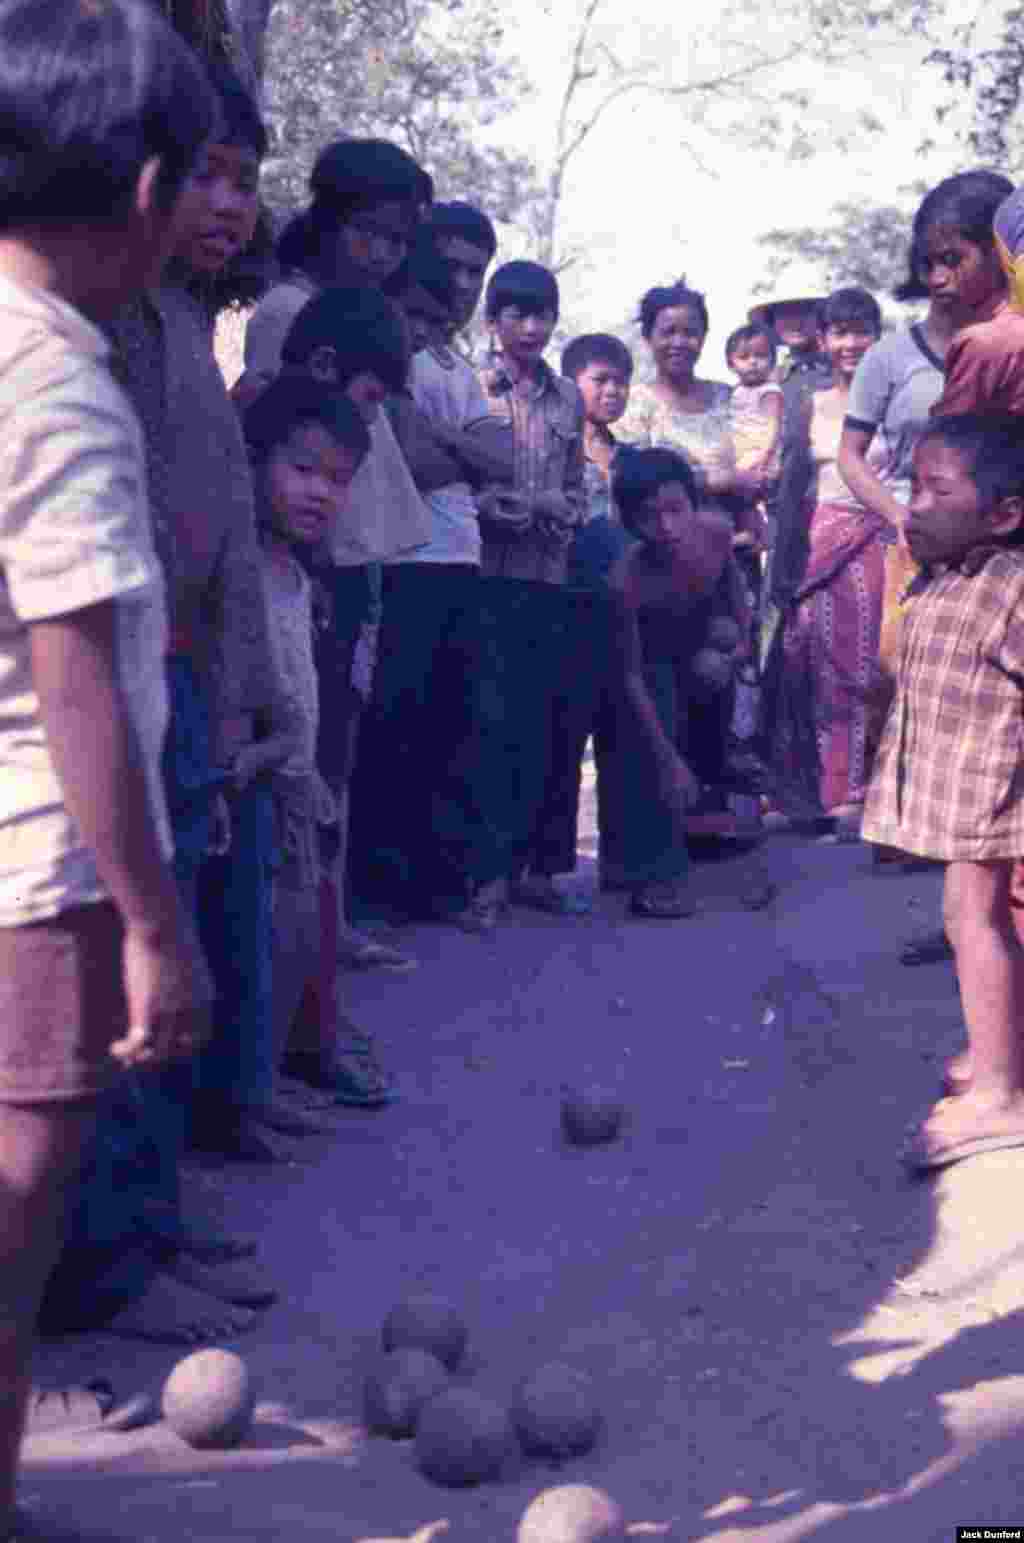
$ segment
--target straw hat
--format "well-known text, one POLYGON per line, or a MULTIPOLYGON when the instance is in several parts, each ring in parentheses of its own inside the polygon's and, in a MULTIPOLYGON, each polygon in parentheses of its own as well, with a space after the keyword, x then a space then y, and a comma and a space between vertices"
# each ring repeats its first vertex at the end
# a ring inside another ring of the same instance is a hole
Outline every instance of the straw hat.
POLYGON ((776 281, 776 297, 770 301, 760 302, 749 309, 748 315, 750 323, 769 326, 773 325, 773 313, 776 308, 783 305, 821 306, 824 302, 820 273, 814 265, 806 263, 794 263, 786 266, 779 274, 776 281))

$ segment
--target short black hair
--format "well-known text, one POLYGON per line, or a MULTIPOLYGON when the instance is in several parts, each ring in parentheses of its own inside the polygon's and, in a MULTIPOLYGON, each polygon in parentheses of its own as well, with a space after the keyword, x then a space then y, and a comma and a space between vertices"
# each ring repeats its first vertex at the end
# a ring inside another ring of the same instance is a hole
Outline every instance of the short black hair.
POLYGON ((705 334, 709 328, 709 317, 705 298, 703 294, 688 287, 682 280, 671 285, 655 287, 647 291, 640 301, 639 319, 644 339, 650 339, 660 311, 668 308, 687 307, 695 310, 705 334))
POLYGON ((566 345, 561 357, 561 374, 575 381, 587 368, 596 363, 605 364, 621 372, 627 380, 631 379, 634 366, 630 350, 620 339, 611 334, 591 333, 575 337, 566 345))
POLYGON ((159 196, 164 207, 171 208, 213 127, 216 106, 201 63, 148 0, 47 0, 0 0, 0 229, 29 224, 102 223, 124 217, 145 162, 160 157, 159 196))
POLYGON ((496 254, 498 242, 494 225, 486 214, 471 204, 460 201, 433 203, 430 209, 427 222, 430 229, 442 237, 459 238, 483 251, 489 263, 496 254))
POLYGON ((312 424, 321 425, 338 444, 352 451, 361 462, 369 452, 371 443, 370 432, 361 415, 342 390, 321 384, 307 376, 282 374, 267 386, 243 414, 242 425, 246 446, 255 465, 262 465, 277 447, 283 444, 297 428, 312 424))
POLYGON ((491 277, 486 288, 485 313, 487 321, 494 321, 505 307, 514 306, 527 315, 551 311, 557 321, 560 308, 559 288, 554 272, 541 264, 526 260, 516 260, 501 265, 491 277))
POLYGON ((647 500, 663 486, 672 483, 681 483, 695 509, 701 494, 697 476, 689 460, 679 452, 662 448, 641 449, 629 446, 620 446, 615 453, 611 470, 611 488, 614 504, 623 525, 631 534, 638 535, 640 511, 647 500))
POLYGON ((384 293, 397 299, 405 294, 414 285, 423 289, 446 311, 451 312, 455 302, 455 283, 451 268, 435 245, 432 232, 426 227, 421 227, 417 233, 412 249, 398 270, 383 286, 384 293))
POLYGON ((773 362, 777 356, 778 346, 775 334, 769 326, 755 322, 743 324, 731 332, 726 341, 724 355, 727 363, 731 364, 732 358, 737 349, 744 344, 760 338, 768 343, 771 357, 773 362))
POLYGON ((331 142, 318 156, 310 178, 311 205, 287 225, 278 242, 278 257, 283 267, 301 269, 319 278, 332 278, 333 251, 338 233, 356 211, 388 202, 406 206, 410 241, 433 196, 433 180, 406 151, 391 142, 377 139, 345 139, 331 142))
POLYGON ((918 272, 929 232, 934 228, 948 227, 957 231, 962 238, 985 250, 994 249, 993 220, 1000 203, 1014 191, 1014 185, 1005 176, 986 169, 978 169, 950 176, 939 183, 926 194, 914 217, 908 261, 908 278, 893 292, 896 300, 907 301, 928 298, 929 290, 918 272))
POLYGON ((207 66, 207 73, 217 100, 218 120, 213 132, 214 142, 240 146, 252 152, 261 160, 266 154, 269 142, 267 130, 255 101, 240 78, 228 64, 221 60, 213 60, 207 66))
POLYGON ((858 286, 846 286, 833 291, 826 299, 821 309, 821 332, 833 328, 854 325, 867 327, 880 337, 883 326, 883 317, 878 303, 870 292, 858 286))
MULTIPOLYGON (((918 434, 914 453, 927 442, 938 441, 963 456, 983 504, 994 506, 1009 496, 1024 497, 1024 437, 1021 432, 1019 416, 975 412, 958 415, 944 415, 931 419, 918 434)), ((1024 531, 1015 530, 1005 544, 1024 545, 1024 531)))
POLYGON ((335 286, 326 288, 306 303, 291 325, 282 347, 282 366, 303 371, 318 348, 329 347, 336 352, 340 373, 338 385, 343 390, 354 377, 362 373, 374 373, 395 395, 405 389, 409 365, 409 334, 403 317, 393 301, 369 286, 361 288, 335 286))

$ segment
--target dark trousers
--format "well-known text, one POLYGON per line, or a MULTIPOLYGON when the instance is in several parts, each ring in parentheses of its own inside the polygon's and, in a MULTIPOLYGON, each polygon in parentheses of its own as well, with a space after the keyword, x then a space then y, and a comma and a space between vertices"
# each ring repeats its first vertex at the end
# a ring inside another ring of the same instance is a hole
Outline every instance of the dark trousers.
POLYGON ((596 620, 601 605, 593 594, 525 580, 488 577, 482 580, 477 633, 477 671, 472 698, 473 722, 457 752, 456 765, 476 788, 482 816, 469 862, 477 884, 519 876, 526 870, 547 876, 571 870, 575 864, 575 823, 581 726, 590 723, 599 682, 608 669, 607 655, 596 620))
POLYGON ((455 753, 470 729, 477 664, 477 615, 482 583, 477 567, 467 564, 401 563, 384 567, 382 617, 372 697, 363 714, 352 779, 348 871, 354 910, 421 916, 462 909, 469 894, 469 859, 475 850, 482 806, 471 764, 455 753))
POLYGON ((200 873, 198 914, 200 938, 214 984, 213 1035, 195 1061, 196 1089, 203 1098, 237 1106, 260 1104, 271 1099, 275 1070, 272 981, 272 877, 277 855, 276 825, 272 793, 266 784, 258 781, 229 798, 232 825, 231 844, 227 855, 209 858, 200 873))

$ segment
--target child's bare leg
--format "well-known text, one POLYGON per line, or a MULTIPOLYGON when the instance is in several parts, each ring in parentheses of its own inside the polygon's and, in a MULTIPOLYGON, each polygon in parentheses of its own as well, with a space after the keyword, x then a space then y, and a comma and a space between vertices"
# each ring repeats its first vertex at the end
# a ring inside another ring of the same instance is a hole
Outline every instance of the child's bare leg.
POLYGON ((979 1136, 1024 1131, 1024 947, 1016 927, 1011 904, 1012 865, 1008 862, 950 863, 946 875, 944 900, 945 928, 954 948, 969 1042, 967 1061, 971 1080, 959 1098, 942 1101, 930 1115, 923 1132, 930 1147, 979 1136))
POLYGON ((45 1284, 58 1256, 63 1235, 65 1194, 80 1165, 83 1149, 95 1121, 92 1106, 47 1105, 19 1106, 0 1104, 0 1536, 5 1536, 13 1507, 15 1473, 22 1434, 35 1325, 45 1284))
MULTIPOLYGON (((1010 917, 1018 941, 1024 948, 1024 862, 1018 861, 1012 863, 1009 891, 1010 917)), ((973 1067, 969 1048, 951 1058, 946 1065, 947 1092, 956 1093, 966 1091, 973 1078, 973 1067)), ((1024 1021, 1020 1029, 1024 1035, 1024 1021)))

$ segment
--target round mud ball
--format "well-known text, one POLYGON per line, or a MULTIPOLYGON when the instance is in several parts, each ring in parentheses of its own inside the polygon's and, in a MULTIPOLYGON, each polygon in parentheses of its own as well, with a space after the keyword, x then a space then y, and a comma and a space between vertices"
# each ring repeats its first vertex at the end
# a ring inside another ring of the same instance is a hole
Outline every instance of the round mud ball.
POLYGON ((197 1448, 231 1448, 239 1443, 251 1425, 254 1401, 248 1370, 242 1358, 232 1352, 220 1349, 205 1349, 186 1357, 173 1368, 163 1387, 161 1402, 162 1414, 175 1432, 190 1445, 197 1448))
POLYGON ((565 1363, 553 1362, 541 1367, 522 1384, 511 1410, 512 1421, 526 1454, 562 1460, 588 1452, 596 1442, 602 1422, 590 1379, 583 1373, 565 1363))
POLYGON ((452 1486, 470 1485, 497 1477, 506 1459, 515 1449, 515 1435, 506 1410, 499 1404, 467 1388, 453 1388, 438 1395, 422 1408, 416 1432, 415 1453, 417 1465, 427 1477, 439 1483, 452 1486))
POLYGON ((425 1403, 448 1385, 448 1374, 439 1360, 426 1351, 402 1348, 382 1355, 364 1381, 364 1414, 367 1427, 373 1432, 400 1439, 414 1435, 419 1414, 425 1403))
POLYGON ((729 685, 733 677, 733 663, 731 657, 718 649, 706 647, 697 651, 692 660, 691 667, 691 674, 700 684, 715 691, 723 690, 729 685))
POLYGON ((709 648, 728 653, 734 652, 741 642, 741 631, 737 622, 730 616, 717 616, 712 619, 708 627, 706 641, 709 648))
POLYGON ((565 1092, 561 1106, 561 1126, 566 1139, 575 1145, 586 1146, 597 1145, 614 1140, 620 1132, 624 1123, 625 1111, 619 1099, 609 1091, 595 1086, 565 1092))
POLYGON ((446 1299, 429 1293, 405 1298, 393 1308, 384 1320, 381 1337, 384 1350, 407 1349, 423 1350, 434 1356, 451 1371, 455 1368, 464 1352, 468 1336, 467 1326, 453 1304, 446 1299))
POLYGON ((521 1518, 516 1535, 516 1543, 626 1543, 627 1535, 623 1513, 615 1502, 603 1491, 590 1486, 573 1484, 546 1489, 533 1500, 521 1518))

